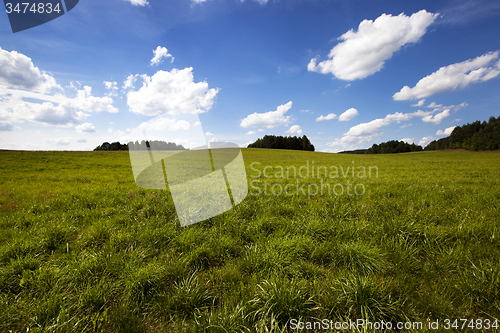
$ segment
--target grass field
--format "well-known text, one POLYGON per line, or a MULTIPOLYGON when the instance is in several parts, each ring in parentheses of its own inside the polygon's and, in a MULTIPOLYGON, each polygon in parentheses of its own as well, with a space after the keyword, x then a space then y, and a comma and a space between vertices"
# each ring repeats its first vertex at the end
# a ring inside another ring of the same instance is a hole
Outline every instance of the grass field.
MULTIPOLYGON (((234 209, 203 222, 183 228, 179 226, 172 199, 167 191, 141 189, 135 184, 127 152, 38 152, 0 151, 0 332, 292 332, 292 319, 310 322, 326 319, 340 322, 359 319, 395 323, 408 321, 427 322, 461 319, 474 320, 475 329, 465 327, 457 331, 495 331, 495 319, 500 317, 500 153, 424 152, 388 155, 351 155, 275 150, 243 149, 249 184, 249 196, 234 209), (313 192, 326 184, 337 192, 313 192), (302 174, 285 173, 292 166, 302 174), (312 166, 324 166, 312 176, 312 166), (304 177, 308 164, 310 175, 304 177)), ((416 327, 412 332, 427 331, 416 327)))

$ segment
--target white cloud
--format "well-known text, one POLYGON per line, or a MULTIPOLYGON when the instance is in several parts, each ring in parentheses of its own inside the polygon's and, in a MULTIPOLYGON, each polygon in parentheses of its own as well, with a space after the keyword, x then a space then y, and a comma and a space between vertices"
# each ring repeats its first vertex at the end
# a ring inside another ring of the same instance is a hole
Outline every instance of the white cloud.
POLYGON ((82 133, 91 133, 96 132, 95 126, 93 124, 89 123, 84 123, 75 127, 76 131, 82 133))
POLYGON ((318 117, 316 119, 317 122, 322 121, 336 119, 337 117, 337 115, 333 113, 331 113, 326 116, 321 115, 318 117))
POLYGON ((110 91, 105 95, 110 96, 117 96, 118 86, 117 87, 117 82, 104 81, 103 83, 104 83, 106 89, 110 91))
POLYGON ((149 4, 147 0, 124 0, 129 2, 133 5, 138 6, 145 6, 149 4))
POLYGON ((428 144, 434 140, 435 139, 431 136, 427 136, 423 138, 419 141, 418 145, 419 145, 425 148, 428 144))
POLYGON ((0 48, 0 84, 13 88, 30 90, 42 93, 48 93, 54 90, 63 91, 62 87, 56 83, 55 79, 49 74, 45 72, 41 72, 38 67, 35 67, 30 58, 23 54, 13 51, 9 52, 0 48))
POLYGON ((258 129, 257 132, 264 132, 264 130, 262 129, 258 129))
MULTIPOLYGON (((462 103, 457 106, 453 105, 445 107, 441 105, 433 105, 439 107, 432 111, 423 111, 419 110, 415 112, 405 114, 397 112, 392 114, 388 114, 383 118, 375 119, 369 122, 359 124, 352 127, 346 132, 342 138, 337 138, 333 141, 325 144, 330 147, 337 147, 341 150, 348 150, 360 148, 360 145, 372 142, 374 138, 383 134, 382 128, 404 121, 407 121, 415 117, 420 117, 423 122, 428 122, 438 124, 445 118, 449 116, 451 110, 457 110, 467 106, 467 103, 462 103), (439 111, 443 111, 435 115, 434 113, 439 111)), ((411 125, 401 126, 401 128, 410 126, 411 125)))
POLYGON ((440 130, 439 129, 436 133, 436 135, 441 136, 447 136, 451 135, 451 134, 456 126, 453 126, 446 128, 444 131, 440 130))
POLYGON ((149 64, 156 66, 163 62, 163 59, 166 58, 171 58, 171 64, 174 60, 174 57, 170 54, 168 52, 167 48, 159 46, 158 46, 156 50, 153 50, 154 56, 151 60, 151 63, 149 64))
POLYGON ((43 141, 45 144, 62 146, 65 145, 69 145, 71 142, 71 138, 44 138, 43 141))
POLYGON ((77 90, 81 87, 81 83, 78 81, 71 81, 69 86, 66 86, 66 88, 68 88, 72 89, 76 91, 77 90))
MULTIPOLYGON (((9 123, 28 121, 44 125, 73 126, 80 124, 88 115, 83 112, 94 112, 98 111, 119 112, 116 108, 112 106, 113 99, 109 97, 96 97, 92 95, 91 88, 87 86, 79 90, 80 82, 71 82, 69 88, 77 90, 76 98, 70 98, 64 95, 64 90, 51 75, 40 71, 32 62, 30 58, 15 51, 9 52, 0 49, 0 120, 9 123)), ((104 83, 112 88, 114 83, 104 83)))
POLYGON ((118 109, 112 106, 113 99, 108 96, 106 97, 98 97, 92 96, 92 88, 88 86, 84 86, 83 90, 78 90, 76 98, 72 100, 72 105, 77 108, 89 112, 99 112, 104 111, 112 113, 117 113, 118 109))
POLYGON ((423 78, 412 88, 408 86, 404 86, 400 91, 393 95, 393 100, 407 100, 424 98, 436 94, 444 93, 453 91, 457 89, 462 89, 471 84, 488 81, 500 74, 500 61, 496 61, 499 57, 500 51, 488 53, 478 57, 462 62, 442 67, 437 71, 423 78))
POLYGON ((206 0, 192 0, 192 4, 198 4, 208 1, 206 0))
POLYGON ((0 131, 11 131, 13 130, 13 126, 10 123, 6 122, 0 122, 0 131))
POLYGON ((426 100, 427 99, 422 99, 420 100, 415 104, 410 105, 413 107, 422 107, 424 104, 426 100))
POLYGON ((401 129, 412 126, 411 122, 410 124, 405 124, 400 127, 400 129, 401 129))
POLYGON ((264 113, 254 113, 249 115, 241 121, 240 126, 244 128, 253 127, 261 127, 273 128, 280 125, 284 125, 288 124, 291 120, 291 116, 284 116, 287 111, 291 109, 292 105, 292 101, 289 101, 288 103, 278 106, 276 111, 271 111, 264 113))
POLYGON ((289 130, 286 131, 286 133, 293 134, 302 135, 303 132, 300 126, 298 125, 294 125, 290 127, 289 130))
POLYGON ((356 117, 359 113, 358 112, 355 108, 351 108, 347 110, 339 116, 339 121, 347 121, 351 120, 356 117))
POLYGON ((73 107, 67 103, 62 103, 56 106, 50 102, 46 102, 41 104, 35 103, 21 102, 14 107, 13 117, 14 121, 30 121, 32 122, 50 125, 73 126, 79 123, 85 119, 88 116, 82 112, 79 112, 73 107))
POLYGON ((179 70, 174 68, 170 71, 159 71, 151 77, 142 74, 143 85, 138 91, 132 90, 127 93, 127 103, 130 107, 130 111, 149 116, 154 116, 166 113, 172 115, 184 113, 194 114, 208 111, 213 105, 219 89, 209 89, 207 82, 201 82, 195 83, 192 71, 192 67, 179 70))
POLYGON ((214 134, 210 132, 206 132, 205 135, 205 136, 209 137, 214 136, 214 134))
POLYGON ((439 14, 434 14, 422 10, 408 17, 402 13, 397 16, 383 14, 374 21, 370 20, 363 20, 359 25, 357 33, 351 29, 338 38, 343 41, 332 48, 329 54, 330 59, 316 64, 317 59, 313 58, 308 65, 308 70, 326 74, 330 73, 340 79, 348 81, 365 78, 382 69, 385 61, 391 58, 394 53, 406 44, 418 42, 422 36, 426 33, 428 26, 432 24, 439 14))
MULTIPOLYGON (((253 0, 254 2, 258 2, 259 4, 264 5, 268 3, 268 0, 253 0)), ((238 1, 242 3, 246 1, 244 0, 240 0, 238 1)), ((206 1, 207 0, 200 0, 202 1, 206 1)), ((197 0, 199 1, 201 1, 199 0, 197 0)))
POLYGON ((134 85, 134 84, 137 80, 137 78, 138 74, 134 75, 129 75, 125 81, 124 81, 123 85, 123 89, 125 90, 131 88, 135 88, 134 85))
POLYGON ((245 134, 250 135, 254 135, 257 133, 254 131, 249 131, 245 134))
POLYGON ((422 120, 424 122, 428 122, 436 124, 440 124, 442 120, 450 116, 450 109, 445 109, 445 110, 437 114, 433 115, 428 115, 423 117, 422 120))
POLYGON ((414 142, 414 138, 404 138, 399 141, 401 141, 405 142, 409 144, 415 143, 414 142))
POLYGON ((190 129, 190 123, 185 120, 177 120, 176 118, 158 117, 143 123, 138 126, 139 130, 156 131, 167 131, 171 132, 176 131, 186 131, 190 129))

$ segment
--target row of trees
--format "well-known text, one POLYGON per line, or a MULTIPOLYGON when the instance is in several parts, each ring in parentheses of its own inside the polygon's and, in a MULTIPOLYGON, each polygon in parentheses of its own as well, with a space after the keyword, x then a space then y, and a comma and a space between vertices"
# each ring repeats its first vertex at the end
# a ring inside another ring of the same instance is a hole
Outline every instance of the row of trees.
POLYGON ((316 150, 309 140, 305 135, 301 137, 292 136, 288 136, 284 137, 282 136, 266 135, 263 138, 259 139, 255 142, 248 145, 248 148, 260 148, 279 149, 302 150, 311 151, 316 150))
POLYGON ((94 151, 109 151, 124 150, 128 150, 128 145, 126 144, 120 144, 120 142, 114 142, 110 144, 109 142, 104 142, 103 144, 95 148, 94 151))
POLYGON ((449 137, 448 137, 433 141, 426 146, 425 150, 457 149, 478 150, 495 150, 500 149, 500 116, 497 118, 493 117, 490 117, 488 122, 484 121, 483 122, 477 121, 461 126, 457 126, 453 131, 449 137))
POLYGON ((137 141, 131 142, 127 145, 128 144, 122 144, 119 142, 114 142, 110 144, 109 142, 105 142, 101 145, 95 148, 94 151, 110 151, 125 150, 129 150, 129 146, 135 150, 145 150, 149 147, 155 150, 186 150, 182 145, 178 145, 172 142, 168 142, 155 140, 149 141, 142 140, 141 142, 137 141))
POLYGON ((401 141, 392 140, 387 142, 381 143, 379 145, 375 144, 370 148, 366 150, 365 154, 380 154, 397 153, 412 152, 417 151, 421 151, 424 149, 419 145, 415 145, 414 143, 410 144, 406 143, 407 142, 401 141))
POLYGON ((155 140, 149 141, 142 140, 140 143, 138 141, 132 142, 129 143, 130 148, 132 148, 135 150, 146 150, 148 146, 152 149, 157 150, 187 150, 181 145, 177 145, 176 143, 172 142, 168 142, 155 140))

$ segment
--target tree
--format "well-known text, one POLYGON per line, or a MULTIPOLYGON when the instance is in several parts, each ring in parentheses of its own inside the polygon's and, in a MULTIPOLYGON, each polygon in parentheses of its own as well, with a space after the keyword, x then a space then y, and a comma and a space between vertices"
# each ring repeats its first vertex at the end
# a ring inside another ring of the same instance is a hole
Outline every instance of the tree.
POLYGON ((248 145, 248 148, 260 148, 279 149, 302 150, 313 151, 316 149, 314 147, 306 136, 300 137, 293 136, 282 137, 284 136, 265 135, 262 139, 258 138, 255 142, 248 145))
POLYGON ((380 145, 375 144, 364 153, 369 154, 379 154, 400 153, 418 151, 423 151, 422 147, 413 143, 409 144, 403 141, 397 141, 393 140, 386 142, 378 144, 380 145))

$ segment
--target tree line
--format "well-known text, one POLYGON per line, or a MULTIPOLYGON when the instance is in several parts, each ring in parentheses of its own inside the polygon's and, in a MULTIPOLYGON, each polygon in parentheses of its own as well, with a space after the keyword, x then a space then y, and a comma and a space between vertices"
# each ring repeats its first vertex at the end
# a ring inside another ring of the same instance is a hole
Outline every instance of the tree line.
POLYGON ((255 142, 248 145, 248 148, 258 148, 279 149, 302 150, 311 151, 315 150, 314 146, 305 135, 301 137, 293 136, 288 136, 284 137, 282 136, 266 135, 262 138, 258 138, 255 142))
POLYGON ((496 150, 500 149, 500 116, 497 118, 493 117, 490 117, 488 122, 484 121, 483 122, 477 121, 460 126, 455 127, 452 133, 448 137, 433 141, 426 146, 424 150, 460 149, 475 150, 496 150))
POLYGON ((155 150, 186 150, 182 145, 178 145, 172 142, 168 142, 155 140, 149 141, 142 140, 141 142, 137 141, 133 142, 129 142, 128 144, 122 144, 119 142, 114 142, 110 144, 109 142, 105 142, 101 145, 95 148, 94 151, 110 151, 125 150, 129 150, 129 146, 135 150, 145 150, 149 147, 155 150))
POLYGON ((419 145, 413 144, 415 143, 409 144, 403 141, 390 140, 392 141, 384 142, 379 144, 375 144, 370 148, 366 150, 365 154, 380 154, 399 153, 421 151, 424 149, 419 145))

